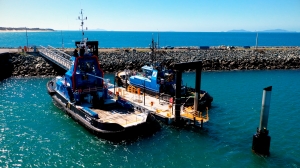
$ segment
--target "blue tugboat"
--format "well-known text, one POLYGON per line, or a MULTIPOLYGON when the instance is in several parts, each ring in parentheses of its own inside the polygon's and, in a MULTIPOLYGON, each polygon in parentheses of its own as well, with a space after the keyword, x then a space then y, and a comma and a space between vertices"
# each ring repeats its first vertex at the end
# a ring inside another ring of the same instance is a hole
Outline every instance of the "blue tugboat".
MULTIPOLYGON (((144 65, 141 72, 132 71, 128 70, 121 71, 116 73, 115 78, 118 86, 122 86, 126 88, 131 87, 140 88, 150 95, 157 97, 166 96, 170 97, 174 97, 176 89, 176 74, 174 70, 166 68, 163 66, 163 63, 157 63, 157 62, 153 65, 144 65)), ((182 103, 186 106, 192 106, 194 102, 195 89, 190 87, 184 86, 182 85, 181 89, 182 103)), ((198 103, 199 108, 202 109, 210 108, 213 98, 207 91, 200 90, 200 95, 198 103)), ((154 57, 156 46, 153 39, 152 40, 151 50, 152 56, 152 61, 154 57)))
MULTIPOLYGON (((82 30, 82 40, 75 42, 76 48, 73 55, 70 59, 71 63, 70 68, 62 77, 59 76, 51 80, 47 84, 47 88, 48 92, 53 99, 56 105, 63 109, 67 114, 84 126, 93 133, 103 138, 110 140, 123 140, 146 134, 151 134, 158 130, 160 126, 153 115, 148 112, 144 112, 140 111, 131 104, 121 99, 118 95, 111 91, 115 86, 109 83, 109 80, 104 79, 104 74, 100 67, 98 59, 98 41, 88 41, 83 36, 84 34, 82 30)), ((83 27, 83 18, 81 23, 83 27)))

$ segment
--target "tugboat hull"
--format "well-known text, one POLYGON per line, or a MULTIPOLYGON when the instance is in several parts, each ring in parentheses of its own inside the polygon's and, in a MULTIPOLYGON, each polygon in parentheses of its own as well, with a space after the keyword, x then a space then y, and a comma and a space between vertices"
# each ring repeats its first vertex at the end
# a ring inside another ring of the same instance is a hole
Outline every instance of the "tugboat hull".
POLYGON ((101 122, 101 119, 98 119, 87 113, 79 108, 73 103, 71 103, 59 93, 54 90, 53 85, 53 79, 47 83, 47 87, 48 93, 54 101, 55 105, 64 111, 68 115, 92 133, 98 137, 112 141, 118 141, 134 139, 140 136, 146 136, 150 135, 154 133, 160 129, 160 125, 153 115, 149 113, 146 122, 140 123, 139 124, 127 127, 124 127, 116 123, 101 122))

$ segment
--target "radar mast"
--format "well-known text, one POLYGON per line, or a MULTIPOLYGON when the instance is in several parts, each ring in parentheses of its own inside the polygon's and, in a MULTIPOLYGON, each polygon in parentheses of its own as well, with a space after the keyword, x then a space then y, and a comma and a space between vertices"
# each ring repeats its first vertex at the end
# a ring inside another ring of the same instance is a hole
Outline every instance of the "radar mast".
MULTIPOLYGON (((83 15, 83 11, 82 13, 83 9, 81 9, 81 16, 82 17, 78 16, 78 20, 81 20, 81 24, 82 34, 82 41, 84 41, 84 31, 83 27, 84 23, 84 20, 87 20, 87 17, 84 18, 83 15)), ((87 26, 86 29, 87 31, 87 26)))

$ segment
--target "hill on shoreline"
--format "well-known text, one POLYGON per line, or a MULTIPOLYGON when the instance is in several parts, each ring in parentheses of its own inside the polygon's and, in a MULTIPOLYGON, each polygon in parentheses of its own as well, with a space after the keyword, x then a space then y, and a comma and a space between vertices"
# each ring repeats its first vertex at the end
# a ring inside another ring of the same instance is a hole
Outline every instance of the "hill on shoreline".
POLYGON ((15 28, 17 27, 0 27, 0 31, 27 31, 25 30, 30 31, 54 31, 53 29, 47 28, 43 29, 45 28, 33 28, 19 27, 15 28))

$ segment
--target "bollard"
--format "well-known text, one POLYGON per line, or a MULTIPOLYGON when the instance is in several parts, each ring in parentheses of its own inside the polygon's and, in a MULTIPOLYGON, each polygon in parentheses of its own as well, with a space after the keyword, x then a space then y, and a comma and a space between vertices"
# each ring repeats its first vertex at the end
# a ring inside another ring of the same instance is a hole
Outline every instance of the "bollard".
POLYGON ((171 114, 172 105, 173 104, 169 104, 168 108, 169 106, 169 111, 171 114))
POLYGON ((122 94, 122 92, 121 88, 118 88, 118 92, 120 96, 124 96, 122 94))
POLYGON ((115 97, 116 101, 117 100, 119 96, 119 92, 117 90, 115 97))
POLYGON ((267 129, 268 119, 270 106, 270 102, 271 96, 272 86, 263 89, 262 106, 261 111, 259 128, 257 128, 257 132, 253 136, 252 151, 258 154, 267 156, 270 154, 269 150, 270 148, 270 144, 271 138, 268 134, 269 132, 267 129))
POLYGON ((154 102, 152 100, 150 103, 151 108, 153 106, 154 102))
POLYGON ((209 120, 208 107, 206 107, 206 115, 207 113, 206 118, 208 120, 209 120))
POLYGON ((141 91, 139 87, 137 90, 138 98, 138 102, 141 103, 142 101, 140 97, 141 91))

